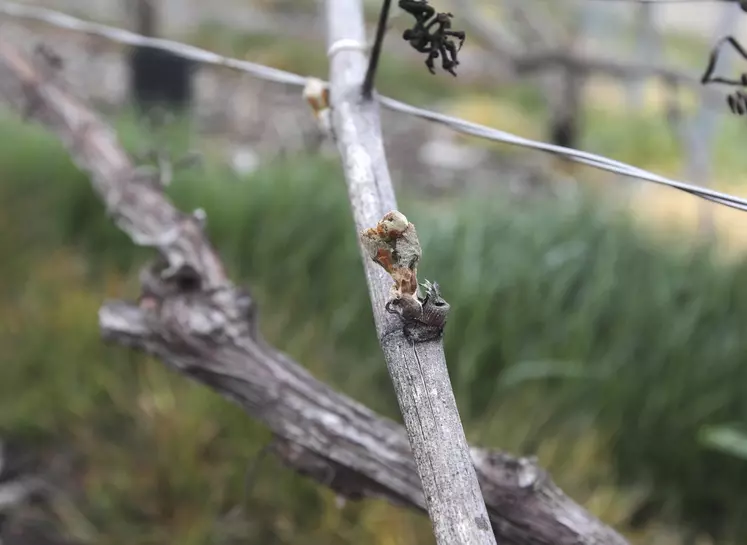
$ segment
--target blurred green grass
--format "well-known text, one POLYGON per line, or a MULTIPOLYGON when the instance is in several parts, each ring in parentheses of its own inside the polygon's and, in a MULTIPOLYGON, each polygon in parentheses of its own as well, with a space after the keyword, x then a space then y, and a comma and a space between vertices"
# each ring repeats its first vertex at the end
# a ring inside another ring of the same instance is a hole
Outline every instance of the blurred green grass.
MULTIPOLYGON (((424 251, 421 276, 439 281, 452 309, 445 345, 456 395, 471 441, 521 454, 536 453, 560 485, 609 523, 624 523, 644 496, 660 506, 655 522, 712 532, 723 543, 739 543, 744 537, 746 468, 743 459, 710 449, 698 442, 703 427, 745 422, 747 406, 740 388, 747 376, 741 318, 747 310, 744 260, 720 263, 713 248, 685 242, 674 233, 655 241, 617 208, 583 197, 552 201, 535 199, 518 204, 499 192, 490 199, 469 195, 456 202, 425 203, 404 199, 400 209, 417 224, 424 251)), ((269 438, 267 432, 219 396, 163 369, 160 364, 123 349, 100 343, 95 314, 103 298, 137 296, 136 269, 148 255, 130 243, 109 221, 86 179, 70 162, 59 145, 41 130, 3 119, 0 126, 0 278, 0 430, 48 445, 63 441, 79 450, 87 462, 79 476, 85 495, 77 511, 63 517, 70 532, 98 543, 426 543, 431 539, 427 519, 373 501, 337 508, 333 495, 269 461, 247 499, 241 481, 249 463, 269 438)), ((338 163, 303 155, 268 165, 251 176, 239 177, 217 162, 179 175, 168 192, 182 209, 205 208, 209 232, 236 279, 251 286, 260 304, 261 328, 268 340, 294 357, 319 377, 393 419, 399 415, 376 339, 344 185, 338 163)), ((143 139, 131 123, 122 120, 119 131, 130 148, 143 139)), ((639 544, 660 537, 629 531, 639 544)))

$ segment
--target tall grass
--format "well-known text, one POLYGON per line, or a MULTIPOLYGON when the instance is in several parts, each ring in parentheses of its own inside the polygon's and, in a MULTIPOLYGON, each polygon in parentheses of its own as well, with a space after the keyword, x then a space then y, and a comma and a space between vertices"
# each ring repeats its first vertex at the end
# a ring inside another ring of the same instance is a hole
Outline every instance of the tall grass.
MULTIPOLYGON (((746 462, 702 446, 697 439, 703 426, 745 422, 746 337, 740 319, 747 314, 746 262, 718 263, 713 250, 668 238, 652 241, 616 210, 585 199, 514 201, 497 193, 493 199, 471 197, 452 203, 401 202, 401 210, 416 223, 424 250, 420 276, 438 281, 453 308, 446 334, 447 356, 459 406, 471 438, 487 446, 537 454, 560 484, 610 522, 621 522, 633 510, 633 492, 644 491, 657 507, 657 518, 740 542, 744 537, 746 462)), ((74 168, 59 146, 42 132, 5 121, 0 126, 0 339, 0 425, 8 434, 74 444, 87 460, 79 477, 85 492, 79 514, 67 516, 67 526, 102 543, 351 543, 425 543, 430 538, 426 520, 373 503, 336 508, 333 496, 269 462, 246 500, 240 478, 253 455, 268 439, 268 434, 221 398, 126 350, 100 344, 95 311, 104 296, 135 297, 135 270, 149 254, 135 247, 110 223, 84 176, 74 168)), ((259 301, 263 334, 325 380, 392 418, 399 415, 376 339, 343 180, 337 164, 311 157, 296 157, 241 178, 216 163, 180 176, 168 191, 182 209, 205 208, 209 232, 237 281, 248 284, 259 301)))

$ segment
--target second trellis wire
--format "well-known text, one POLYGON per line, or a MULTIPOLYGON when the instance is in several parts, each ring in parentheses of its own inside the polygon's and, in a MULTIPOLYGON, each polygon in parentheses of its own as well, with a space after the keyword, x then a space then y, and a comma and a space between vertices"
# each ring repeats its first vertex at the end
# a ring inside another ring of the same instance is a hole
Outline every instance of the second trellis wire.
MULTIPOLYGON (((379 103, 390 109, 443 124, 459 132, 489 140, 547 152, 602 170, 671 187, 720 204, 747 212, 747 200, 721 192, 667 178, 634 166, 599 155, 574 149, 528 139, 503 131, 454 117, 423 109, 383 96, 378 96, 379 103)), ((248 61, 227 57, 196 47, 174 41, 143 36, 123 29, 87 21, 50 9, 11 2, 0 2, 0 14, 25 19, 40 21, 57 27, 102 37, 115 42, 133 46, 148 46, 162 49, 200 63, 222 66, 250 74, 264 80, 304 87, 308 79, 299 75, 248 61)))

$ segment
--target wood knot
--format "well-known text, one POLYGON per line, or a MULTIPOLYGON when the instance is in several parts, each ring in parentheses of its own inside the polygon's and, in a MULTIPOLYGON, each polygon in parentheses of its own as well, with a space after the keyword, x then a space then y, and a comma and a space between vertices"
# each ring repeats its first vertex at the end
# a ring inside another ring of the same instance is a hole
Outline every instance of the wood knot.
POLYGON ((198 292, 202 287, 202 279, 195 269, 189 264, 183 264, 172 271, 164 258, 160 257, 142 268, 140 272, 141 293, 140 300, 140 308, 155 309, 166 299, 178 295, 198 292))

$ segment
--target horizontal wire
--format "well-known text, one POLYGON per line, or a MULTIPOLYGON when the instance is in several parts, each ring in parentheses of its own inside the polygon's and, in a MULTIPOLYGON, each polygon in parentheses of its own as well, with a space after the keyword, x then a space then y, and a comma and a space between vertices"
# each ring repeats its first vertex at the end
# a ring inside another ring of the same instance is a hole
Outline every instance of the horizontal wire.
POLYGON ((171 52, 184 58, 206 64, 226 67, 251 74, 269 81, 300 86, 306 85, 306 78, 292 73, 248 61, 222 56, 210 51, 176 41, 147 37, 124 29, 87 21, 53 10, 41 7, 10 2, 0 2, 0 13, 17 18, 37 20, 54 26, 101 37, 116 42, 132 46, 152 47, 171 52))
POLYGON ((591 153, 533 140, 450 116, 412 106, 386 97, 379 97, 381 103, 393 110, 434 121, 448 126, 456 131, 485 139, 536 150, 552 153, 598 169, 672 187, 706 199, 742 210, 747 210, 747 200, 714 190, 669 179, 622 162, 591 153))
MULTIPOLYGON (((454 117, 410 105, 388 97, 376 95, 381 104, 389 109, 442 124, 458 132, 488 140, 546 152, 601 170, 670 187, 719 204, 747 212, 747 199, 734 196, 714 190, 670 179, 626 163, 591 153, 524 138, 510 133, 454 117)), ((123 29, 86 21, 51 9, 8 2, 0 2, 0 14, 19 18, 39 21, 55 26, 97 36, 128 45, 158 48, 197 62, 229 68, 250 74, 268 81, 303 87, 307 81, 306 77, 248 61, 227 57, 193 46, 170 40, 146 37, 123 29)), ((617 0, 596 0, 601 1, 621 1, 617 0)))

